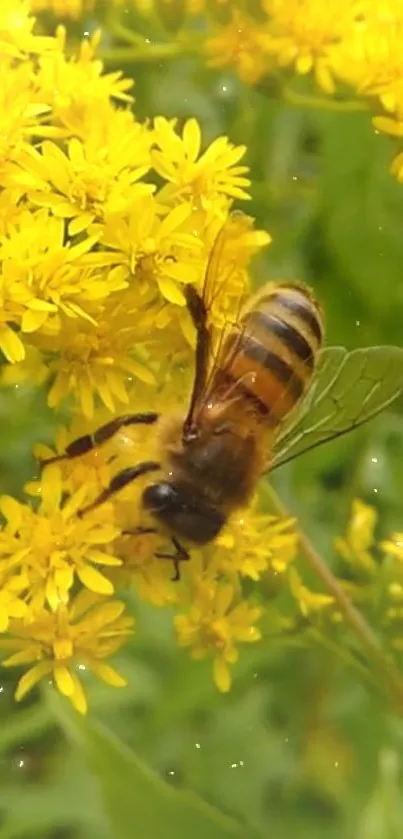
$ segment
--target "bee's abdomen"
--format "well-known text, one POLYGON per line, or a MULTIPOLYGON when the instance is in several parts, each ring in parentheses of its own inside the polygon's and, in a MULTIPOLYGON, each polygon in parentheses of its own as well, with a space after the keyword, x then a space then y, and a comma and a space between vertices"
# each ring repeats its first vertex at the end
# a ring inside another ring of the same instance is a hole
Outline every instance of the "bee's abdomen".
POLYGON ((254 400, 259 412, 273 427, 282 420, 295 406, 303 395, 313 375, 317 354, 322 344, 323 326, 319 307, 308 289, 300 286, 269 284, 243 314, 237 327, 229 335, 222 352, 222 366, 228 379, 238 384, 239 391, 243 391, 245 398, 249 395, 254 400))

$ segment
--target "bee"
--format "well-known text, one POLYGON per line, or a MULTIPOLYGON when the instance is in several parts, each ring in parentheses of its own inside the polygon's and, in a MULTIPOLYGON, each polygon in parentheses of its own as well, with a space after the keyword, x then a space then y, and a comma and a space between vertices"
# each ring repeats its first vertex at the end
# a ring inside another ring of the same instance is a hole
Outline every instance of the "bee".
POLYGON ((312 291, 304 285, 288 283, 268 283, 247 304, 233 323, 227 323, 216 342, 211 315, 215 301, 233 273, 239 270, 230 258, 230 243, 250 230, 252 222, 248 216, 238 212, 231 214, 214 241, 209 257, 201 294, 192 284, 185 287, 186 304, 196 332, 195 367, 192 391, 186 416, 164 418, 154 411, 116 417, 91 434, 75 439, 61 455, 48 459, 45 463, 81 456, 109 440, 124 427, 135 425, 156 425, 158 459, 137 464, 118 472, 105 490, 78 514, 84 515, 142 476, 151 476, 141 495, 141 506, 149 514, 155 527, 137 528, 127 533, 162 532, 170 538, 174 552, 155 555, 173 560, 175 572, 173 579, 179 579, 179 563, 190 558, 187 545, 204 546, 216 538, 234 511, 248 504, 261 476, 313 448, 357 428, 390 404, 403 391, 403 348, 380 346, 347 351, 341 347, 323 347, 324 333, 323 312, 312 291))

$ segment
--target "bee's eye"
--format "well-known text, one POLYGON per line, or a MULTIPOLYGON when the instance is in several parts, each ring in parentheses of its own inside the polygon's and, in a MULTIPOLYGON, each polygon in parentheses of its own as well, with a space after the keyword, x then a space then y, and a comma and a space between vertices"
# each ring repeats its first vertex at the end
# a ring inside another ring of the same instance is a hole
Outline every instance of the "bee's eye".
POLYGON ((176 487, 166 481, 150 485, 144 491, 142 499, 144 507, 148 510, 162 522, 169 527, 180 537, 188 539, 198 544, 205 544, 214 539, 221 529, 225 521, 225 517, 220 510, 211 506, 202 495, 194 494, 189 486, 176 487))
POLYGON ((173 486, 167 482, 160 482, 146 487, 143 494, 142 500, 145 508, 157 514, 169 510, 178 505, 179 501, 177 492, 173 486))

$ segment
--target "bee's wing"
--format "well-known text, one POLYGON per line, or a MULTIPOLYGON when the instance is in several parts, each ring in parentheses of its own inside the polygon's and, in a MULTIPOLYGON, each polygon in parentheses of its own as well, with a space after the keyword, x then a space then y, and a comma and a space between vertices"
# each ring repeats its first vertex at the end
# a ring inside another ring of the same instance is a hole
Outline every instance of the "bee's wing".
MULTIPOLYGON (((219 308, 216 304, 221 303, 225 294, 229 294, 239 303, 246 291, 245 284, 245 273, 240 269, 239 260, 239 239, 253 229, 253 219, 241 211, 232 211, 219 230, 214 240, 209 256, 205 273, 202 295, 205 306, 210 321, 214 321, 219 308)), ((221 313, 222 318, 225 323, 225 313, 221 313)))
POLYGON ((362 348, 347 352, 343 347, 328 347, 321 352, 313 383, 301 405, 276 440, 273 459, 267 471, 271 471, 304 453, 344 434, 368 421, 395 400, 403 391, 403 348, 389 346, 376 346, 368 348, 362 348))
POLYGON ((184 425, 190 428, 197 420, 197 414, 205 402, 225 337, 230 327, 228 312, 229 310, 234 318, 234 309, 238 316, 245 293, 245 272, 239 264, 239 239, 253 229, 253 219, 240 211, 234 211, 228 217, 215 236, 207 262, 201 296, 196 290, 192 291, 191 297, 198 307, 201 314, 201 325, 198 329, 195 375, 188 413, 184 425))

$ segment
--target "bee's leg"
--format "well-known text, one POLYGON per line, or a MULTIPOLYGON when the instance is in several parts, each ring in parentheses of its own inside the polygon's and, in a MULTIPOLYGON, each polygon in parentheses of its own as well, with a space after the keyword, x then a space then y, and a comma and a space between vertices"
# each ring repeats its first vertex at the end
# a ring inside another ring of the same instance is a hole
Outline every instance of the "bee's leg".
POLYGON ((180 580, 180 574, 179 563, 183 561, 187 561, 191 558, 188 552, 179 541, 176 537, 172 537, 171 541, 173 545, 176 550, 175 554, 163 553, 156 553, 155 556, 160 559, 167 559, 173 561, 174 567, 174 575, 171 580, 175 582, 180 580))
POLYGON ((121 536, 133 536, 146 535, 155 534, 158 532, 156 528, 150 527, 146 527, 138 526, 138 527, 121 531, 121 536))
POLYGON ((129 414, 118 417, 101 426, 92 434, 87 434, 80 437, 71 442, 66 448, 63 454, 54 456, 41 461, 42 466, 83 455, 106 442, 116 434, 121 428, 132 425, 139 424, 152 425, 159 419, 159 414, 155 412, 149 412, 147 413, 129 414))
POLYGON ((204 298, 191 283, 184 287, 187 308, 197 333, 195 356, 195 370, 193 386, 188 412, 183 425, 183 438, 184 442, 188 442, 193 439, 196 433, 195 425, 194 421, 195 417, 196 407, 205 387, 209 366, 209 361, 211 354, 211 347, 212 341, 211 330, 208 324, 208 312, 204 298))
MULTIPOLYGON (((171 540, 176 550, 175 554, 161 552, 155 553, 156 558, 163 559, 167 559, 173 561, 174 565, 174 576, 172 577, 172 581, 178 581, 180 578, 180 574, 179 563, 182 561, 186 561, 190 559, 190 555, 176 538, 173 536, 171 540)), ((130 530, 126 530, 122 531, 122 535, 132 536, 154 534, 158 533, 158 529, 151 527, 143 527, 139 526, 130 530)))
POLYGON ((135 466, 123 469, 114 476, 106 489, 102 491, 96 499, 85 507, 78 511, 77 514, 80 518, 85 514, 105 502, 119 491, 139 477, 153 471, 159 470, 161 467, 159 463, 152 461, 146 461, 135 466))

